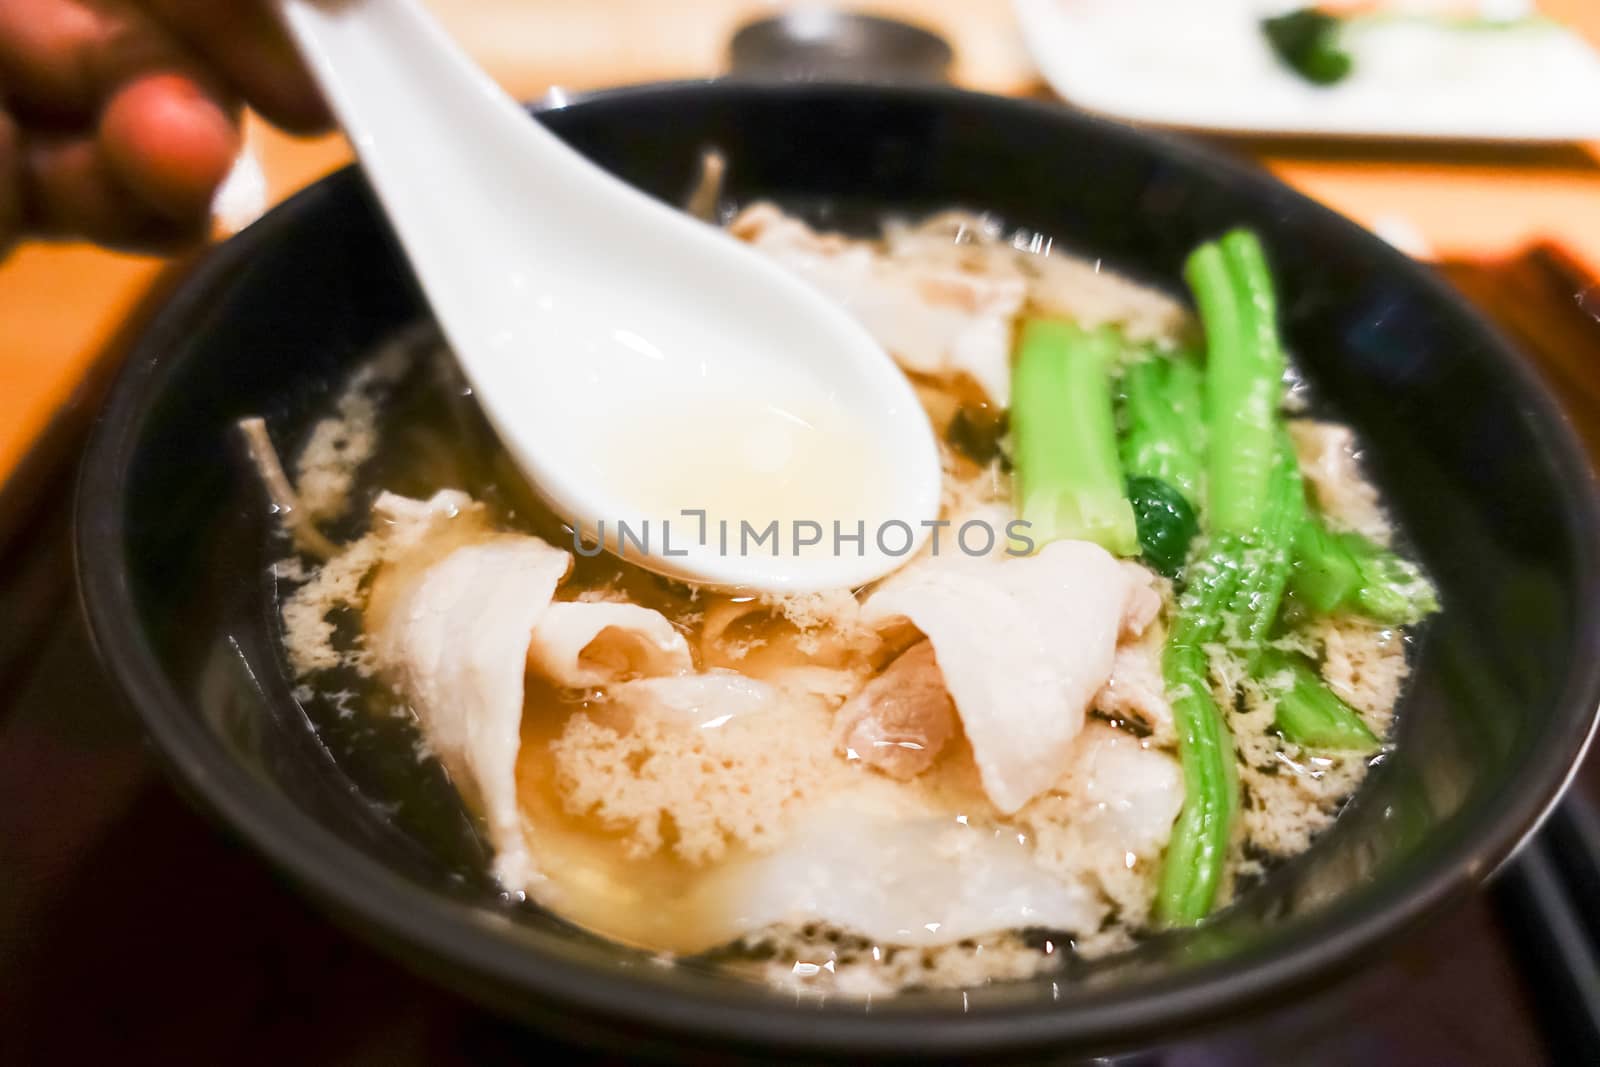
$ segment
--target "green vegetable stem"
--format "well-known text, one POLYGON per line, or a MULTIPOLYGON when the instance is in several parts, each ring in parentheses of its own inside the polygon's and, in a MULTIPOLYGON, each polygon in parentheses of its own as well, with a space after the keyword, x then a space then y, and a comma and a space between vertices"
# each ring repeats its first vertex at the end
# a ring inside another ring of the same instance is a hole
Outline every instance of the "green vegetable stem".
POLYGON ((1014 475, 1020 517, 1031 525, 1031 537, 1040 545, 1067 538, 1094 541, 1119 556, 1134 556, 1140 552, 1135 514, 1126 495, 1116 442, 1110 375, 1120 345, 1116 335, 1107 330, 1089 332, 1060 319, 1034 318, 1023 322, 1013 376, 1012 426, 1014 475))

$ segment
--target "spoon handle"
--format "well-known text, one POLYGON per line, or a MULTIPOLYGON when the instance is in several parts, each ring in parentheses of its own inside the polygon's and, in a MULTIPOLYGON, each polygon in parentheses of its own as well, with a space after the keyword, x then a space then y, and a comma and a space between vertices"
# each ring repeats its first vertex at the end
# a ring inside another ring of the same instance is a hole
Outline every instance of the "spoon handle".
POLYGON ((473 62, 417 0, 278 0, 280 15, 343 128, 441 320, 474 310, 471 292, 450 277, 466 263, 524 259, 529 251, 528 213, 511 210, 514 204, 561 199, 576 180, 594 187, 595 175, 610 178, 551 134, 473 62))

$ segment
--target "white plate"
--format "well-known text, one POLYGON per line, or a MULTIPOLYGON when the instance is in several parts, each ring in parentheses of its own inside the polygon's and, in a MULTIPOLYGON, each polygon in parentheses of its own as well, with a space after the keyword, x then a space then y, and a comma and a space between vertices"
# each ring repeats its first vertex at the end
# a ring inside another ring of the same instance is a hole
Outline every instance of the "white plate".
POLYGON ((1600 58, 1575 34, 1548 22, 1498 29, 1449 29, 1415 19, 1359 24, 1346 35, 1356 66, 1348 79, 1329 88, 1310 85, 1280 65, 1258 28, 1262 13, 1284 10, 1283 0, 1013 0, 1026 42, 1043 77, 1061 97, 1084 109, 1122 120, 1191 129, 1261 134, 1546 142, 1600 139, 1600 58))

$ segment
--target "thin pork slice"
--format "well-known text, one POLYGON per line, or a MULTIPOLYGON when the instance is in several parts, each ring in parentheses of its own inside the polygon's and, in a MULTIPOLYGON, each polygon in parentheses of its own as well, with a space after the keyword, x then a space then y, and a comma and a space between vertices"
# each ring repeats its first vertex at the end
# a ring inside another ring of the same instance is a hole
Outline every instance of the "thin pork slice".
POLYGON ((928 638, 976 760, 984 790, 999 811, 1009 815, 1052 786, 1064 770, 1071 745, 1083 726, 1086 709, 1110 677, 1118 638, 1127 614, 1144 603, 1138 584, 1118 560, 1096 544, 1059 540, 1023 558, 943 556, 930 558, 891 577, 864 604, 863 619, 873 625, 890 625, 905 619, 928 638))
POLYGON ((693 669, 693 661, 686 640, 663 615, 655 610, 628 603, 575 601, 554 603, 539 618, 527 650, 529 666, 557 685, 573 688, 594 688, 636 678, 683 674, 693 669))
POLYGON ((922 640, 907 649, 841 707, 836 720, 836 730, 847 759, 858 760, 898 779, 910 779, 930 767, 956 729, 955 710, 929 640, 922 640))
POLYGON ((482 812, 495 853, 494 871, 501 883, 511 888, 524 888, 539 877, 530 854, 517 801, 515 770, 519 746, 527 655, 531 635, 551 605, 553 594, 570 567, 570 555, 534 537, 504 535, 456 549, 419 573, 401 576, 402 587, 386 591, 388 608, 370 640, 377 664, 395 679, 415 713, 428 743, 463 793, 482 812))
POLYGON ((716 729, 741 716, 770 711, 778 704, 780 693, 774 686, 730 670, 718 670, 703 673, 644 678, 615 685, 607 690, 607 700, 624 708, 634 715, 668 716, 703 729, 716 729))
POLYGON ((974 381, 999 408, 1009 405, 1011 326, 1027 296, 1027 283, 1016 270, 977 273, 949 263, 886 256, 872 244, 832 234, 820 234, 769 204, 756 204, 731 223, 729 230, 793 271, 854 314, 906 371, 946 380, 962 374, 974 381))
POLYGON ((1128 733, 1095 721, 1087 726, 1076 745, 1066 773, 1056 788, 1066 797, 1073 813, 1070 823, 1079 836, 1085 855, 1111 855, 1120 865, 1126 853, 1150 862, 1160 857, 1183 802, 1182 772, 1176 758, 1128 733))
POLYGON ((781 848, 752 860, 733 864, 712 876, 706 895, 727 910, 727 934, 749 933, 779 923, 826 922, 884 945, 940 946, 1009 929, 1040 927, 1090 933, 1098 927, 1107 910, 1091 887, 1081 882, 1063 881, 1041 869, 1015 831, 963 825, 948 817, 896 818, 843 806, 819 812, 803 823, 781 848))

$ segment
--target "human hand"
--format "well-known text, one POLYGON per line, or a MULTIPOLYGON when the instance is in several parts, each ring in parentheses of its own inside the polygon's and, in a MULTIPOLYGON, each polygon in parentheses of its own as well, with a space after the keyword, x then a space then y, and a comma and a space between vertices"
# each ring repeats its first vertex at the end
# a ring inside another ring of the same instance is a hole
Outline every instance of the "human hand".
POLYGON ((239 109, 246 102, 273 123, 301 133, 325 127, 328 113, 266 0, 0 0, 0 254, 20 235, 75 237, 123 248, 164 249, 202 238, 208 224, 211 197, 239 151, 239 109))

